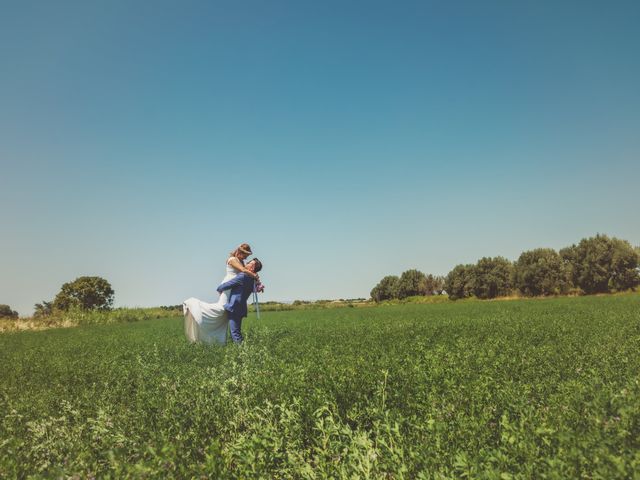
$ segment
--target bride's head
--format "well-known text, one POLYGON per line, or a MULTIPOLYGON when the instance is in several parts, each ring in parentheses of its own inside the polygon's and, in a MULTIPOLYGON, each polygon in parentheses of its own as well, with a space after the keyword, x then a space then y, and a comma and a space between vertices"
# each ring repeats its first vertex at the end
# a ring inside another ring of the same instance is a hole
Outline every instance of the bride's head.
POLYGON ((230 256, 235 257, 242 261, 246 259, 248 256, 252 254, 251 247, 246 243, 242 243, 241 245, 237 247, 234 251, 230 253, 230 256))

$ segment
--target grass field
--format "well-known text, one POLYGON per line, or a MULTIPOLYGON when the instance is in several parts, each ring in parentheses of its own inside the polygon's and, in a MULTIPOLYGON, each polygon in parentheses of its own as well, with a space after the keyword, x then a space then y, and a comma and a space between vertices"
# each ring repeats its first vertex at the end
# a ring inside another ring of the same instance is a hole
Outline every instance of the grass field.
POLYGON ((244 326, 247 340, 243 346, 207 347, 186 344, 180 318, 0 335, 0 477, 121 477, 186 478, 196 477, 263 478, 640 478, 640 294, 619 296, 392 306, 264 313, 260 322, 251 317, 244 326))

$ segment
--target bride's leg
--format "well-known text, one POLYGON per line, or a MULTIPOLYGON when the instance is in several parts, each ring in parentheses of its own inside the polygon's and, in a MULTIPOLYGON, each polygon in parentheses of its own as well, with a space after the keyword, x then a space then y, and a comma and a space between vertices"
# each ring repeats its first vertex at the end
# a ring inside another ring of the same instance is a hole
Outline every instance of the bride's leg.
POLYGON ((224 306, 227 302, 228 304, 228 290, 223 290, 225 291, 221 292, 218 300, 216 303, 219 305, 224 306))

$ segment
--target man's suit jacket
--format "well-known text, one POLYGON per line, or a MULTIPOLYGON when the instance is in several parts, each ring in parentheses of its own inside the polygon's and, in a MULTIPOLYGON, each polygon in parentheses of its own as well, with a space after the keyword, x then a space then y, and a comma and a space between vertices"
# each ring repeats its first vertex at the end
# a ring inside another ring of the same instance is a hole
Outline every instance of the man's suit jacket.
POLYGON ((228 302, 224 305, 224 309, 230 313, 235 318, 243 318, 247 316, 247 300, 254 290, 255 282, 253 278, 245 273, 241 273, 232 279, 220 285, 216 290, 219 292, 230 289, 228 302))

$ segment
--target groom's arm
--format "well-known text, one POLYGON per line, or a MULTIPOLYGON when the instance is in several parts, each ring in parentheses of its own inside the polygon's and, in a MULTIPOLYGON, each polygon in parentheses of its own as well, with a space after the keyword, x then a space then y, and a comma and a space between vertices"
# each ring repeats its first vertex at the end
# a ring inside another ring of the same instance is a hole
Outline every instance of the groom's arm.
POLYGON ((220 293, 225 290, 230 289, 236 286, 242 285, 245 277, 246 275, 242 273, 237 275, 232 279, 228 281, 223 283, 217 287, 217 291, 220 293))

